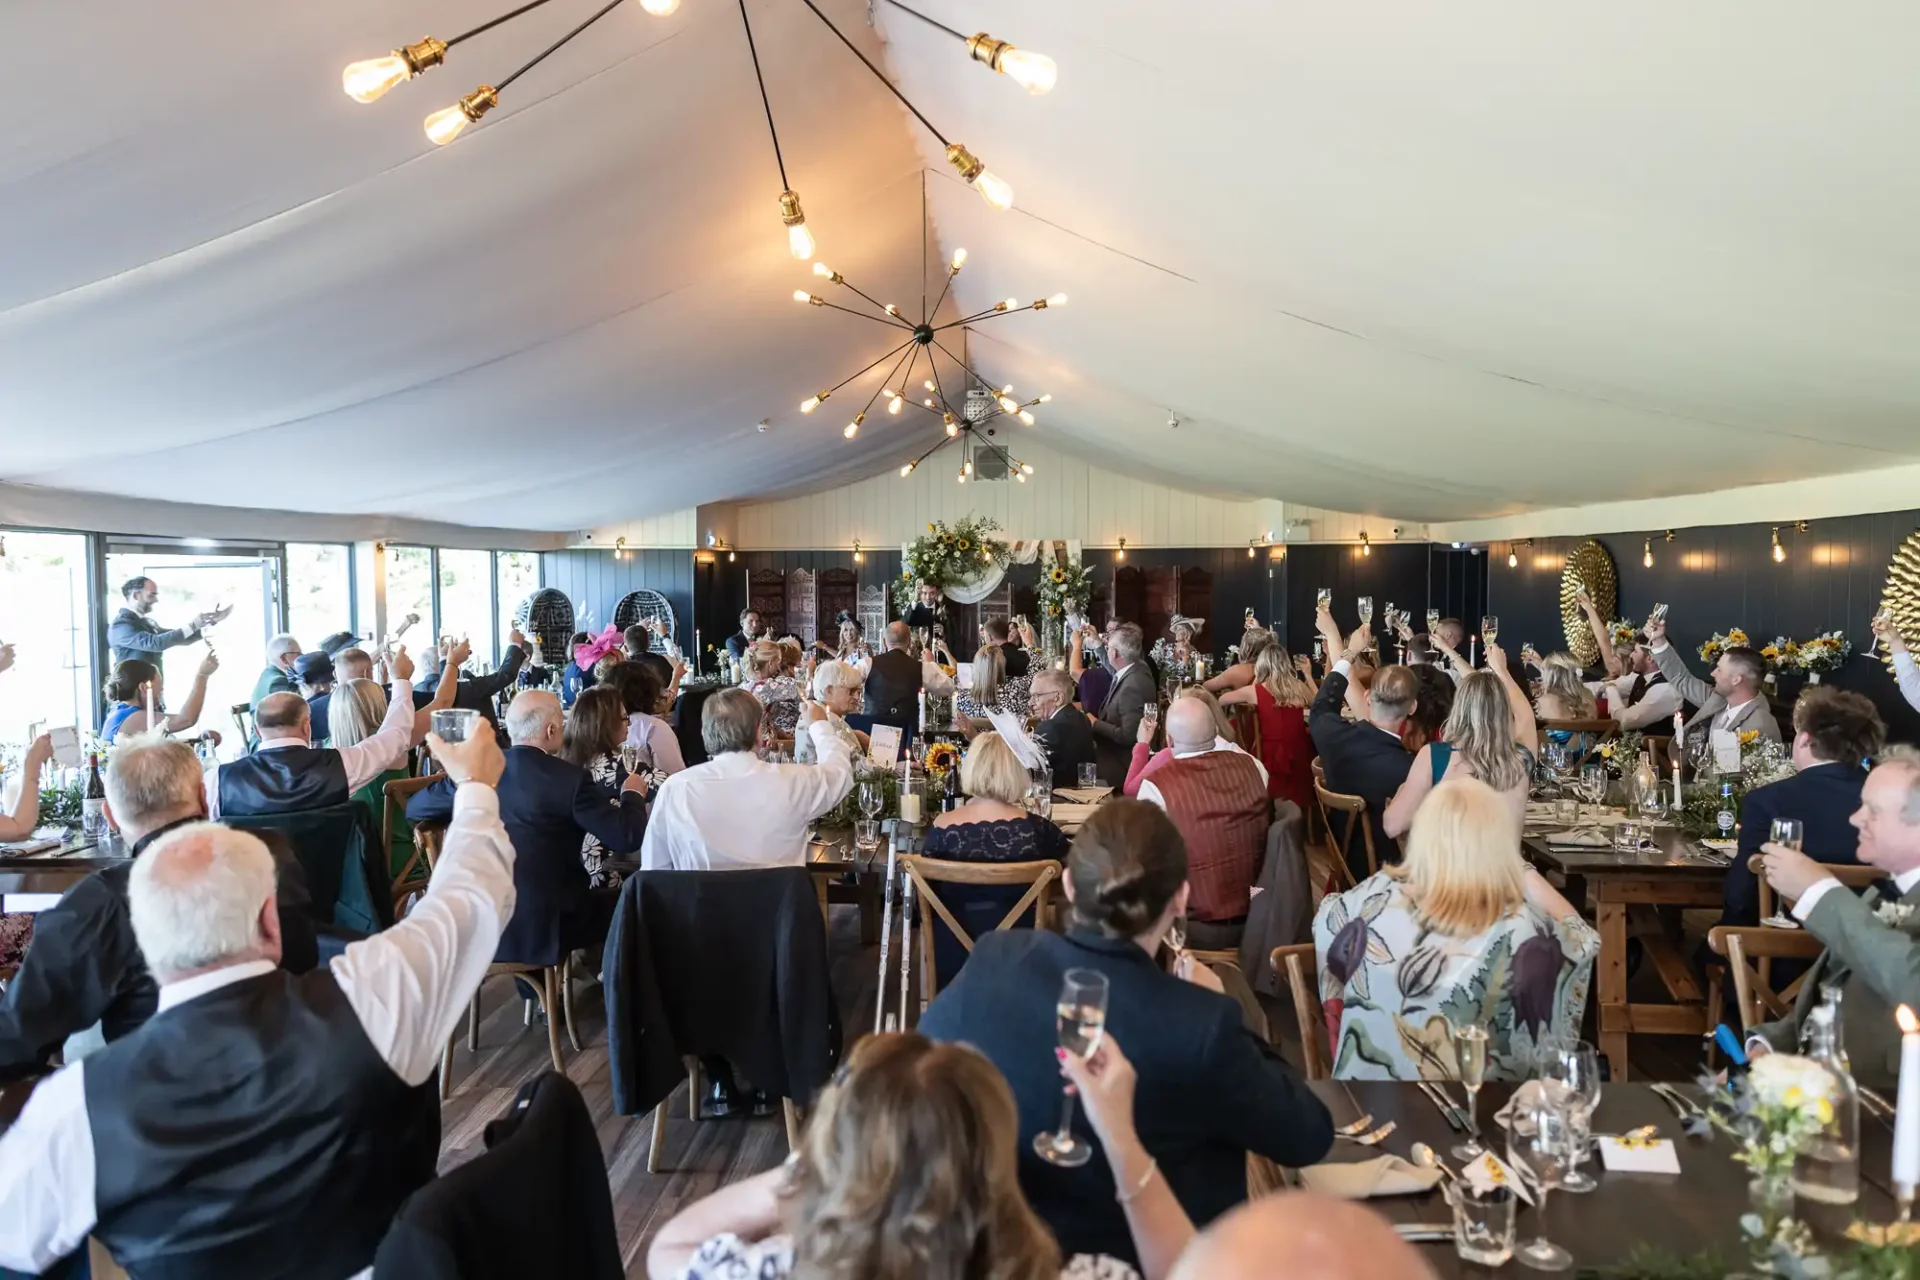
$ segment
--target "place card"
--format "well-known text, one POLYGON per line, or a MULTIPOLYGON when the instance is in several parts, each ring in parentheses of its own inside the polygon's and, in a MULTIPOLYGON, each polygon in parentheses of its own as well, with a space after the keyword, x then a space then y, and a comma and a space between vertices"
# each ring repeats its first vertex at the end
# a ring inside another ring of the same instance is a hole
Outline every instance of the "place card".
POLYGON ((953 674, 958 691, 971 691, 973 683, 973 674, 971 666, 962 664, 956 667, 953 674))
POLYGON ((79 749, 79 742, 76 726, 60 726, 48 731, 53 751, 53 762, 64 768, 81 768, 84 764, 79 749))
POLYGON ((1462 1166, 1460 1175, 1476 1193, 1486 1194, 1497 1188, 1506 1187, 1530 1205, 1536 1202, 1523 1180, 1503 1161, 1491 1151, 1485 1151, 1481 1157, 1462 1166))
POLYGON ((902 731, 898 726, 875 724, 869 728, 869 747, 868 758, 874 764, 889 770, 895 768, 899 755, 902 731))
POLYGON ((1622 1139, 1606 1137, 1597 1140, 1603 1167, 1610 1172, 1636 1172, 1677 1175, 1681 1172, 1675 1144, 1668 1139, 1622 1139))

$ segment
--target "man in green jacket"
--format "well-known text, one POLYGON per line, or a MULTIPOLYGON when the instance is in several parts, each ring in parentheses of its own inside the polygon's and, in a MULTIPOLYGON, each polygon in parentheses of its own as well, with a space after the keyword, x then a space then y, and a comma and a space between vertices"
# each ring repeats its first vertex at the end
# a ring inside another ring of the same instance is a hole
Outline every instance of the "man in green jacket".
POLYGON ((1845 889, 1823 864, 1774 842, 1761 846, 1761 871, 1779 894, 1795 900, 1793 915, 1827 948, 1808 973, 1791 1016, 1752 1028, 1749 1051, 1797 1051, 1800 1025, 1824 985, 1841 984, 1843 994, 1841 1020, 1846 1052, 1859 1083, 1882 1090, 1896 1089, 1901 1045, 1893 1011, 1902 1003, 1920 1009, 1920 754, 1905 746, 1888 749, 1867 779, 1853 824, 1860 832, 1858 855, 1861 862, 1881 869, 1889 878, 1857 896, 1845 889))
POLYGON ((301 656, 302 650, 297 638, 287 633, 280 633, 272 637, 266 644, 267 665, 260 675, 252 692, 250 705, 256 711, 261 701, 272 693, 297 691, 293 675, 294 662, 301 656))

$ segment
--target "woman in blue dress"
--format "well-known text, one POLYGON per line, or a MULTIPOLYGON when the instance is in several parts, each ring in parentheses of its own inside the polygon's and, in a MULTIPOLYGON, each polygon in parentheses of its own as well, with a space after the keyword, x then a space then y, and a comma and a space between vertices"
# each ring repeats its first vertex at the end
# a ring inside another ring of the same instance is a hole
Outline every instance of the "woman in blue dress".
MULTIPOLYGON (((188 697, 178 714, 168 714, 163 699, 163 675, 155 664, 139 659, 126 660, 117 664, 103 689, 109 708, 100 732, 101 741, 112 745, 121 735, 132 736, 157 728, 169 734, 178 734, 196 724, 203 706, 209 678, 219 665, 216 655, 210 648, 196 672, 188 697), (149 723, 147 712, 149 689, 155 713, 155 723, 149 723)), ((209 729, 204 735, 217 746, 221 735, 209 729)))

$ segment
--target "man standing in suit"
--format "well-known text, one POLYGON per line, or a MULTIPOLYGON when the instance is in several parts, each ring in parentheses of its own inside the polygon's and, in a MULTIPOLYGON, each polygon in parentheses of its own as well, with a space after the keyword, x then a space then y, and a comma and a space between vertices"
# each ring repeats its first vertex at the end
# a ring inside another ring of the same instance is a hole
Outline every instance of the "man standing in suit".
POLYGON ((1077 786, 1080 764, 1097 763, 1096 746, 1087 716, 1072 705, 1074 686, 1072 679, 1065 671, 1049 668, 1034 675, 1029 692, 1029 706, 1036 719, 1034 736, 1046 749, 1056 788, 1077 786))
POLYGON ((918 694, 924 689, 932 696, 944 697, 954 693, 954 683, 929 656, 917 658, 912 653, 912 634, 906 621, 894 621, 885 628, 886 649, 872 659, 864 683, 863 714, 875 722, 911 730, 918 725, 918 694))
POLYGON ((1803 850, 1818 863, 1856 865, 1858 833, 1851 820, 1860 807, 1866 776, 1862 762, 1879 755, 1886 731, 1873 704, 1860 694, 1821 687, 1808 687, 1794 704, 1792 756, 1797 773, 1749 792, 1742 805, 1739 849, 1727 873, 1722 925, 1751 927, 1758 924, 1758 880, 1747 864, 1769 838, 1772 822, 1778 818, 1796 819, 1803 824, 1803 850))
POLYGON ((1146 663, 1143 634, 1137 624, 1124 623, 1108 636, 1107 655, 1113 674, 1110 690, 1097 713, 1089 712, 1102 779, 1117 790, 1123 783, 1146 704, 1157 701, 1157 685, 1146 663))
POLYGON ((1897 1087, 1901 1043, 1893 1012, 1901 1003, 1920 1008, 1920 754, 1908 747, 1894 747, 1868 777, 1852 824, 1859 830, 1859 861, 1885 871, 1892 878, 1856 897, 1811 857, 1770 842, 1761 848, 1762 872, 1780 895, 1796 900, 1791 912, 1827 948, 1807 976, 1791 1016, 1759 1025, 1749 1035, 1749 1051, 1796 1051, 1801 1022, 1816 1002, 1822 985, 1840 984, 1844 993, 1843 1045, 1859 1083, 1889 1092, 1897 1087))
MULTIPOLYGON (((594 834, 610 854, 637 854, 646 832, 645 774, 629 775, 618 796, 594 780, 587 771, 559 757, 564 717, 556 694, 535 690, 519 694, 509 706, 506 724, 511 743, 497 790, 501 820, 514 850, 514 912, 499 940, 495 962, 548 966, 557 964, 575 949, 596 947, 603 941, 618 895, 593 891, 580 854, 585 835, 594 834)), ((442 823, 452 819, 456 786, 445 779, 411 797, 406 814, 410 822, 442 823)))
POLYGON ((748 607, 739 614, 739 631, 725 639, 725 647, 736 663, 744 661, 748 650, 764 634, 761 618, 756 610, 748 607))
POLYGON ((151 578, 142 576, 128 580, 122 587, 124 604, 109 626, 108 641, 114 663, 142 658, 160 666, 161 655, 166 649, 191 642, 231 613, 231 605, 198 615, 185 626, 171 630, 163 630, 148 617, 159 598, 157 586, 151 578))
MULTIPOLYGON (((1684 738, 1689 745, 1713 734, 1757 731, 1763 740, 1780 743, 1780 731, 1764 693, 1765 662, 1753 649, 1735 646, 1721 653, 1712 671, 1711 683, 1694 676, 1666 639, 1666 620, 1650 620, 1645 630, 1649 649, 1660 671, 1685 700, 1699 709, 1684 725, 1684 738)), ((1677 738, 1672 747, 1679 753, 1683 743, 1677 738)))
MULTIPOLYGON (((500 693, 513 685, 532 648, 528 639, 516 626, 511 631, 498 668, 489 674, 478 676, 458 675, 452 704, 454 708, 477 711, 492 727, 499 725, 494 701, 500 693)), ((433 700, 435 688, 441 675, 438 664, 449 661, 457 670, 465 657, 450 659, 429 645, 423 654, 423 663, 427 668, 413 694, 414 707, 419 710, 433 700)), ((466 641, 456 641, 458 648, 464 654, 467 650, 466 641)))
MULTIPOLYGON (((1409 667, 1387 666, 1376 671, 1367 701, 1366 718, 1349 721, 1341 715, 1353 660, 1368 648, 1371 630, 1364 624, 1344 642, 1326 606, 1322 605, 1316 622, 1330 654, 1341 655, 1320 686, 1308 718, 1309 733, 1320 756, 1328 791, 1364 798, 1376 853, 1382 863, 1398 860, 1397 847, 1387 836, 1382 825, 1385 808, 1404 782, 1413 758, 1402 741, 1401 730, 1417 705, 1418 679, 1409 667)), ((1367 878, 1366 845, 1358 838, 1347 841, 1348 865, 1356 881, 1367 878)))

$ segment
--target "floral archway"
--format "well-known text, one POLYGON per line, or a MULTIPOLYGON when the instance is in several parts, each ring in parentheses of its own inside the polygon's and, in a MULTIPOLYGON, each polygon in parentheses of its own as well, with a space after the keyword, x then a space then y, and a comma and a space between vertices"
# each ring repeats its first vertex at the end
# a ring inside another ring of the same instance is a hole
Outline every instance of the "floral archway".
POLYGON ((1002 540, 995 520, 971 515, 950 525, 943 522, 928 523, 926 533, 902 547, 902 574, 895 584, 895 602, 903 613, 915 604, 918 585, 925 582, 938 588, 946 598, 965 604, 978 603, 999 588, 1012 564, 1040 564, 1037 611, 1045 645, 1051 652, 1059 649, 1067 616, 1084 615, 1090 602, 1092 569, 1084 564, 1079 540, 1002 540))

